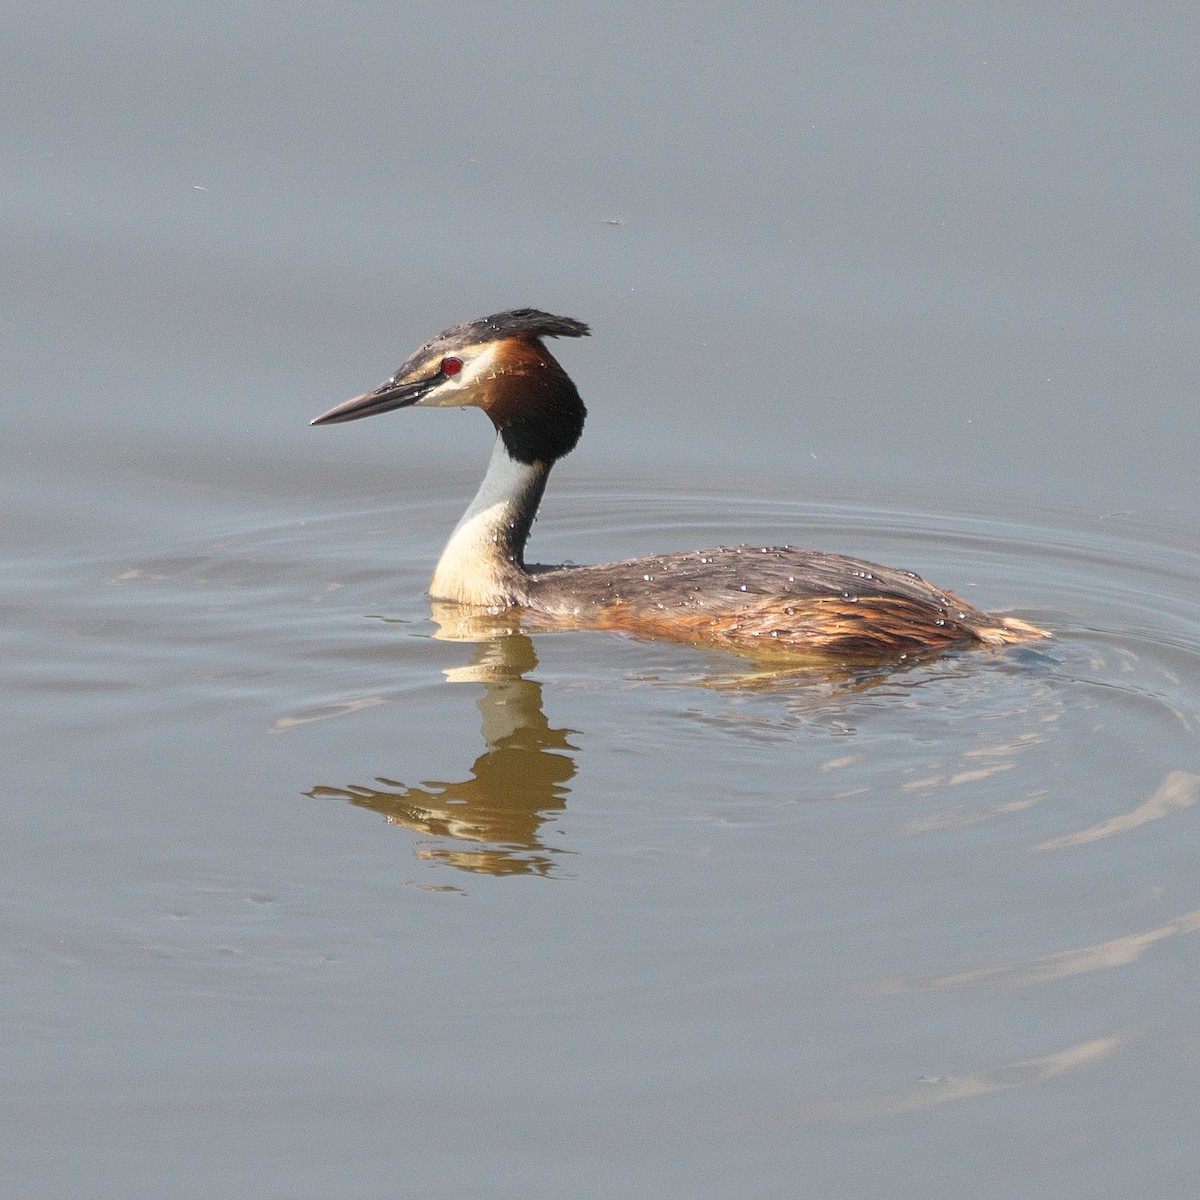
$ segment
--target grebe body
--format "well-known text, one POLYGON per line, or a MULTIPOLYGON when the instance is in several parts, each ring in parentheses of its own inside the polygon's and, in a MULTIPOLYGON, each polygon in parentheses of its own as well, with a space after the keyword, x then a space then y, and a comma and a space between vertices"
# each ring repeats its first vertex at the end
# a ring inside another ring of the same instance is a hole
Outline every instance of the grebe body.
POLYGON ((520 607, 536 624, 618 630, 645 637, 717 646, 751 655, 777 652, 863 658, 896 658, 958 646, 1016 643, 1049 636, 1021 619, 987 614, 909 572, 831 553, 780 546, 740 546, 654 556, 592 566, 526 566, 523 553, 552 465, 576 446, 587 413, 574 384, 544 345, 547 337, 583 337, 590 332, 584 323, 530 309, 517 309, 452 327, 424 344, 380 387, 339 405, 311 421, 314 426, 349 421, 403 407, 478 407, 488 414, 497 432, 495 448, 481 487, 452 534, 434 571, 431 598, 496 611, 520 607))

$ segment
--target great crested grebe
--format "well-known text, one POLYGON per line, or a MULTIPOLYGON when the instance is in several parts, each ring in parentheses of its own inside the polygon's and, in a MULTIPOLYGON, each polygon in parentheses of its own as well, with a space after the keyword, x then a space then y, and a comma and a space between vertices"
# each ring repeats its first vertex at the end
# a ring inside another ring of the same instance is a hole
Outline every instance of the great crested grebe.
POLYGON ((1019 643, 1049 635, 1018 618, 988 615, 912 573, 836 554, 789 547, 728 547, 647 557, 593 566, 526 566, 523 553, 552 465, 575 448, 587 413, 574 384, 545 346, 544 337, 584 337, 591 331, 583 322, 531 309, 516 309, 458 325, 429 340, 378 388, 342 403, 312 420, 313 426, 345 422, 403 407, 479 407, 491 418, 498 436, 481 488, 453 532, 435 569, 430 598, 496 611, 520 607, 537 623, 624 631, 639 636, 721 647, 753 656, 770 653, 838 655, 849 658, 899 658, 954 646, 1019 643))

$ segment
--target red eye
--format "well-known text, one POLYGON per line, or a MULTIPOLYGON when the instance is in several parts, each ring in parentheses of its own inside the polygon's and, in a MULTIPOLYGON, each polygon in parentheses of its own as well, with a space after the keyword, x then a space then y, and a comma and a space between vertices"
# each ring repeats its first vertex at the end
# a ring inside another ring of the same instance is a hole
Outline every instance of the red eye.
POLYGON ((461 359, 454 357, 447 357, 442 360, 441 367, 442 374, 449 376, 454 376, 460 373, 463 368, 463 363, 461 359))

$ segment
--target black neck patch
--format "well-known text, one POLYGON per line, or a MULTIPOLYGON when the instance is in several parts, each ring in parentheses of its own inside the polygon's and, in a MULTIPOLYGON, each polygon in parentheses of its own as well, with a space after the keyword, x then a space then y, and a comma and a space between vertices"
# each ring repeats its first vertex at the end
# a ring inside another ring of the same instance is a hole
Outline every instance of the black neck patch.
POLYGON ((573 383, 564 373, 552 394, 545 396, 539 407, 508 419, 498 429, 509 455, 515 460, 528 465, 538 462, 549 464, 566 455, 575 447, 582 433, 586 416, 586 409, 573 383))

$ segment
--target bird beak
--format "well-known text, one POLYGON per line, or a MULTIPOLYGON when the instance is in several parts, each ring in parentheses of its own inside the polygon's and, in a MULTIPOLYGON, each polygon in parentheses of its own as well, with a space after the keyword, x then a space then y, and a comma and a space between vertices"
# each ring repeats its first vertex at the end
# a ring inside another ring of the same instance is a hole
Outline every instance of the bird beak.
POLYGON ((346 422, 416 404, 440 382, 440 377, 435 375, 431 378, 405 382, 387 381, 373 390, 343 402, 315 418, 309 423, 313 426, 346 422))

